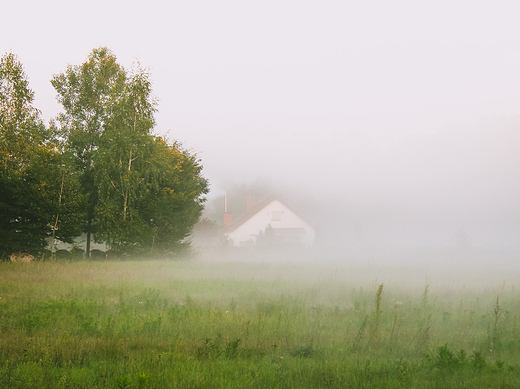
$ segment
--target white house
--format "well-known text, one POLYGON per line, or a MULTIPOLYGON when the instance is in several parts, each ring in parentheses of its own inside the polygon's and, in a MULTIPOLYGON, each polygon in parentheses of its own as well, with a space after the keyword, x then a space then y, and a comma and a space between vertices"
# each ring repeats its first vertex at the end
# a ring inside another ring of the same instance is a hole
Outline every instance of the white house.
POLYGON ((276 198, 271 198, 252 207, 244 216, 233 223, 230 223, 231 219, 227 213, 224 218, 226 226, 225 233, 234 246, 252 246, 256 244, 259 236, 266 236, 271 233, 276 242, 284 244, 295 245, 312 246, 314 241, 315 233, 315 229, 299 216, 286 204, 276 198), (266 235, 266 228, 268 231, 266 235))

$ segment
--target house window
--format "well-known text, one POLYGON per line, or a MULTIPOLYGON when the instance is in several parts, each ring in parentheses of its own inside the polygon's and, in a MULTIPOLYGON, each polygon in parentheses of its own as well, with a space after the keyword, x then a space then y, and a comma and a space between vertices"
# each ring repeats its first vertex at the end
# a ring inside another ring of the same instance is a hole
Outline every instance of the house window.
POLYGON ((273 211, 271 212, 272 216, 272 221, 281 221, 281 213, 283 212, 279 211, 273 211))

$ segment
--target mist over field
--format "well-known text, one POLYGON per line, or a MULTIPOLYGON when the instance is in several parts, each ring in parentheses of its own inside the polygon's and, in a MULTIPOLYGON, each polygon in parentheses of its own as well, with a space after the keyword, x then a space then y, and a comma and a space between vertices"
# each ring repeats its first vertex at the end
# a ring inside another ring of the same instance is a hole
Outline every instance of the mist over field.
POLYGON ((520 1, 425 1, 203 0, 177 1, 96 0, 4 1, 0 13, 0 388, 410 388, 520 388, 520 1))

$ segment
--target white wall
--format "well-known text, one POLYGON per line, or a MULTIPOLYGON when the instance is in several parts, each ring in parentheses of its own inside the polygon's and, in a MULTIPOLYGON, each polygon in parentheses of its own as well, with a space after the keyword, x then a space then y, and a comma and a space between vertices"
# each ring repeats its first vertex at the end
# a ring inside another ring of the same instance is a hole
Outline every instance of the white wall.
POLYGON ((261 210, 233 231, 228 234, 229 240, 230 238, 235 246, 240 246, 242 242, 246 242, 250 241, 255 244, 260 231, 264 232, 269 223, 274 228, 301 228, 305 229, 306 234, 301 237, 301 243, 308 246, 313 244, 315 232, 313 228, 299 217, 292 211, 278 200, 273 200, 261 210), (273 220, 273 212, 280 212, 280 220, 273 220))

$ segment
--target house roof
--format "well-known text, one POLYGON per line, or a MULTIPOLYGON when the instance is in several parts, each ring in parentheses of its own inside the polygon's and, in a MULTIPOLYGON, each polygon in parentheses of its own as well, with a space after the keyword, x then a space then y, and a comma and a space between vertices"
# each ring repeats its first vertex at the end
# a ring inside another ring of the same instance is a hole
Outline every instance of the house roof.
POLYGON ((269 205, 274 201, 278 201, 303 220, 308 224, 303 218, 301 218, 300 214, 293 209, 283 201, 278 198, 277 196, 272 196, 262 201, 256 205, 244 215, 236 220, 233 224, 225 228, 225 234, 230 233, 234 231, 246 222, 255 215, 261 211, 269 205))

